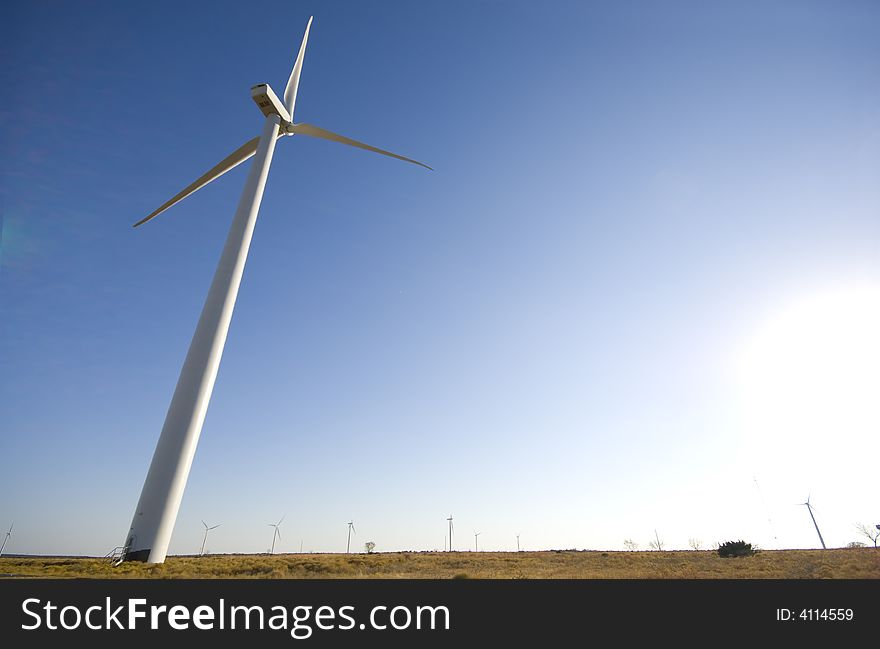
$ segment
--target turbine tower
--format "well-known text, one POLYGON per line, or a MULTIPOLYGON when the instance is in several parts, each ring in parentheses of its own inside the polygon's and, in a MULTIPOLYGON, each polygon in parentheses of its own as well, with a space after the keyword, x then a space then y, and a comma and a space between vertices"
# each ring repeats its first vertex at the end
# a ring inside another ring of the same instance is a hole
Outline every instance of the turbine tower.
POLYGON ((520 552, 520 534, 518 534, 516 535, 517 543, 517 551, 520 552))
POLYGON ((353 521, 349 521, 348 524, 348 532, 347 553, 350 553, 350 540, 352 532, 352 531, 355 531, 353 521))
POLYGON ((449 527, 449 550, 451 553, 453 546, 453 518, 451 514, 447 519, 449 527))
POLYGON ((266 118, 261 135, 250 140, 135 225, 141 225, 249 158, 254 158, 200 317, 181 371, 126 539, 123 560, 162 563, 165 558, 218 370, 276 142, 281 136, 304 135, 349 145, 430 168, 422 163, 360 142, 309 124, 292 122, 303 60, 312 21, 310 17, 282 102, 267 83, 254 86, 250 93, 266 118))
POLYGON ((476 532, 474 533, 475 539, 475 552, 479 551, 478 550, 478 536, 482 533, 476 532))
POLYGON ((2 554, 8 541, 11 536, 14 525, 14 520, 9 529, 5 534, 5 537, 3 541, 2 546, 0 546, 0 557, 2 554))
POLYGON ((821 544, 822 544, 823 549, 827 549, 825 543, 818 526, 813 513, 812 507, 810 503, 810 497, 808 494, 808 498, 806 502, 801 504, 806 506, 809 512, 821 544))
POLYGON ((274 555, 274 550, 276 538, 280 539, 281 535, 280 534, 280 524, 284 521, 284 516, 275 524, 267 524, 270 526, 274 527, 273 537, 272 542, 271 548, 269 553, 274 555))
POLYGON ((219 524, 210 527, 202 520, 203 525, 205 528, 205 533, 203 539, 203 541, 200 552, 200 556, 203 556, 205 551, 205 546, 207 537, 209 531, 215 529, 221 525, 219 524))

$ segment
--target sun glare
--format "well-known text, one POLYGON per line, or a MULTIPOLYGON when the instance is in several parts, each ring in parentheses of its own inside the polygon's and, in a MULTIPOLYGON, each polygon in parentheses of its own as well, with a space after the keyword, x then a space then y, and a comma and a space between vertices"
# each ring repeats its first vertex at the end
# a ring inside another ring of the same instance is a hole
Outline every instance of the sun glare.
POLYGON ((824 292, 787 304, 765 324, 750 341, 739 360, 740 378, 744 400, 745 423, 751 436, 768 460, 810 459, 815 463, 847 456, 856 464, 877 453, 877 439, 880 432, 880 285, 824 292))

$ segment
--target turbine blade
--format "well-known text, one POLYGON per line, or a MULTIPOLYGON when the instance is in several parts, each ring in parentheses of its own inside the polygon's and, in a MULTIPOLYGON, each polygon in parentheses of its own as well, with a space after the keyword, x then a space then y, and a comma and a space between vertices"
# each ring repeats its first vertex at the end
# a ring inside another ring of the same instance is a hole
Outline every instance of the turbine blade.
POLYGON ((260 138, 255 137, 237 149, 208 171, 146 217, 135 223, 133 227, 137 227, 150 220, 196 191, 243 162, 255 154, 260 138))
POLYGON ((374 152, 418 165, 433 171, 433 168, 425 164, 410 158, 393 153, 355 140, 332 132, 310 124, 300 123, 288 127, 288 132, 314 137, 344 144, 374 152))
POLYGON ((287 84, 284 94, 284 102, 290 115, 290 119, 293 120, 294 111, 299 81, 305 52, 310 29, 312 23, 313 17, 310 17, 305 31, 299 52, 287 84))
POLYGON ((208 527, 206 523, 205 523, 203 519, 202 521, 200 521, 204 524, 203 525, 207 530, 208 528, 208 527))

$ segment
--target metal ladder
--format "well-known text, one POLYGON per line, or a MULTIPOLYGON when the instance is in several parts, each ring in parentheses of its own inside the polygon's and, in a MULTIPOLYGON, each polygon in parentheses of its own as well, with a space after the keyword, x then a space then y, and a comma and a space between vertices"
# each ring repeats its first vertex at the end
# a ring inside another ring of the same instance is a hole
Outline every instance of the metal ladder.
POLYGON ((117 546, 105 555, 104 559, 108 560, 113 567, 119 566, 124 560, 129 546, 117 546))

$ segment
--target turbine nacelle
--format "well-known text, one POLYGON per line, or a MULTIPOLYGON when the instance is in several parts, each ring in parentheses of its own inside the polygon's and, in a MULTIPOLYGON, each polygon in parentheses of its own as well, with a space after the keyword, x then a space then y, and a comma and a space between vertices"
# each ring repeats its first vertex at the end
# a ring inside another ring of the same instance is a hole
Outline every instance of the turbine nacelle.
POLYGON ((251 96, 260 108, 264 115, 268 117, 274 115, 280 116, 282 123, 291 123, 291 115, 287 109, 268 84, 259 84, 251 88, 251 96))

